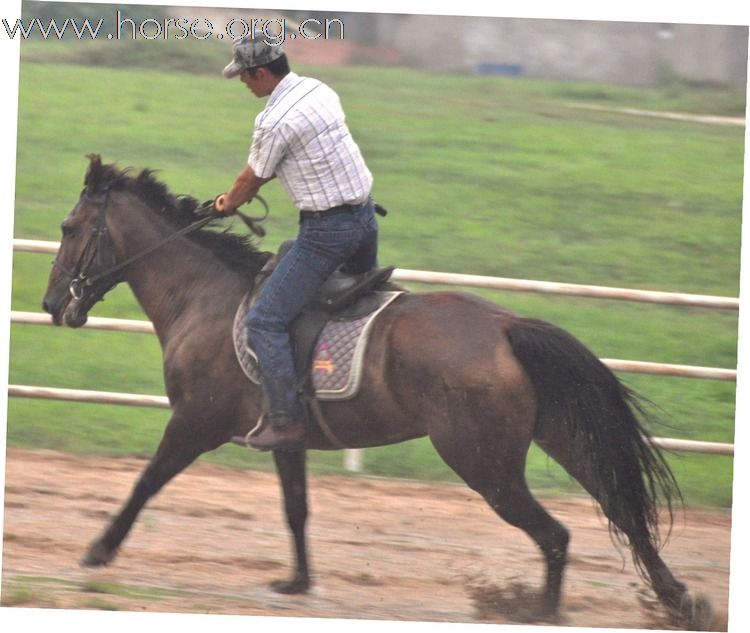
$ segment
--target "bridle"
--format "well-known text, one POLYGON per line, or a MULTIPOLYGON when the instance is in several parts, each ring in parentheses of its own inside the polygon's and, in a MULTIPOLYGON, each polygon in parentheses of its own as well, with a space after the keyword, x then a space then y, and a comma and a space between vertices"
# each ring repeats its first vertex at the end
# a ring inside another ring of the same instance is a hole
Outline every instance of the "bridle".
MULTIPOLYGON (((215 209, 213 199, 200 204, 199 211, 206 213, 205 216, 178 230, 151 246, 118 263, 106 223, 106 216, 110 199, 110 188, 105 188, 101 194, 94 196, 85 189, 80 198, 90 203, 100 204, 95 225, 73 269, 69 269, 59 261, 59 257, 53 261, 53 266, 59 268, 69 279, 69 291, 74 300, 79 300, 83 298, 86 289, 92 288, 96 283, 115 274, 181 236, 194 232, 215 219, 228 217, 215 209), (98 269, 105 265, 103 252, 111 253, 108 267, 101 271, 91 274, 94 264, 98 269)), ((259 224, 267 217, 269 210, 267 203, 261 196, 254 196, 264 205, 265 213, 262 218, 252 218, 241 213, 237 213, 253 233, 262 237, 266 232, 259 224)), ((102 298, 106 290, 95 294, 96 301, 102 298)))
MULTIPOLYGON (((69 289, 71 296, 78 301, 83 297, 85 287, 92 286, 96 279, 88 275, 94 264, 100 267, 104 265, 104 258, 105 246, 112 244, 106 225, 106 212, 109 204, 110 192, 108 188, 100 196, 96 197, 90 195, 87 191, 83 192, 81 198, 89 202, 101 202, 95 226, 81 253, 73 269, 69 269, 61 263, 58 256, 53 262, 53 266, 59 268, 69 279, 69 289)), ((114 263, 114 253, 111 261, 114 263)))

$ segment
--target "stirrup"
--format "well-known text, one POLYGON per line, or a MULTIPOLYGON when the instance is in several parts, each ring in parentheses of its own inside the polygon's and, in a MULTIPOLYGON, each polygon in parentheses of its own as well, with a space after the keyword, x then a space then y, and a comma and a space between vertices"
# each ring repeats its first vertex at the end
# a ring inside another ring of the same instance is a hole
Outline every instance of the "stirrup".
POLYGON ((265 413, 261 413, 255 426, 244 436, 234 436, 231 438, 231 442, 238 445, 242 446, 246 448, 251 448, 250 443, 249 445, 250 438, 258 434, 262 428, 264 421, 265 413))
POLYGON ((249 440, 249 438, 259 433, 263 426, 265 415, 264 411, 259 417, 257 422, 255 426, 246 434, 245 439, 246 444, 249 440))

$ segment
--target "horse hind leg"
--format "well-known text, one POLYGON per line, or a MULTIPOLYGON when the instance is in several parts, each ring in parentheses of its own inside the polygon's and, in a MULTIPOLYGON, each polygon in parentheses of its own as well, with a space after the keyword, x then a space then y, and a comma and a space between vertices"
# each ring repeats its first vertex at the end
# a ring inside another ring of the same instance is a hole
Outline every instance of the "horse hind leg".
POLYGON ((693 630, 712 630, 714 615, 710 601, 699 595, 693 596, 689 593, 685 584, 676 579, 658 552, 644 516, 625 512, 623 505, 612 501, 597 483, 597 478, 584 456, 577 454, 577 448, 567 441, 561 428, 551 420, 541 419, 538 428, 537 443, 595 498, 608 520, 626 539, 633 552, 637 570, 643 575, 662 603, 682 620, 693 630))
POLYGON ((676 580, 659 555, 659 499, 663 498, 671 508, 671 500, 680 494, 677 483, 663 456, 644 437, 647 432, 641 421, 643 409, 637 395, 626 388, 609 368, 571 334, 546 322, 530 319, 519 319, 506 331, 513 353, 534 386, 538 407, 534 438, 540 446, 576 479, 598 502, 616 534, 625 536, 631 547, 637 567, 665 606, 689 622, 692 628, 703 628, 712 617, 708 600, 691 598, 684 584, 676 580))
POLYGON ((430 438, 437 451, 447 464, 474 490, 480 494, 500 518, 525 532, 537 545, 544 556, 546 567, 545 584, 534 616, 543 619, 553 618, 558 614, 569 540, 569 531, 542 507, 529 490, 525 477, 525 461, 530 442, 530 435, 533 424, 533 413, 523 414, 523 406, 512 415, 498 415, 498 407, 466 407, 459 413, 453 412, 450 417, 455 423, 446 424, 444 412, 442 424, 431 424, 430 438), (492 411, 492 419, 479 420, 470 411, 492 411))
POLYGON ((526 532, 540 549, 545 558, 546 572, 545 583, 538 607, 538 617, 547 618, 556 616, 559 610, 564 572, 567 561, 567 552, 569 540, 569 531, 542 507, 529 491, 522 471, 502 472, 508 483, 504 488, 487 483, 473 488, 479 492, 496 513, 508 523, 526 532))

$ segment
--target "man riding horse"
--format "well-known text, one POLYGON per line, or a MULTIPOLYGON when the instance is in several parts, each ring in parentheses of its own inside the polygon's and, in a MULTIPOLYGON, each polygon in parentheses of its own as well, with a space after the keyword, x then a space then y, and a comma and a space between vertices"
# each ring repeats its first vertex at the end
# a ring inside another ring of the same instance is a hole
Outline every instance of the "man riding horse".
POLYGON ((266 182, 277 176, 300 212, 298 236, 293 245, 277 264, 258 296, 246 319, 248 340, 257 355, 265 401, 262 430, 249 438, 249 445, 259 450, 300 449, 305 433, 306 411, 300 401, 289 330, 291 323, 333 271, 339 268, 348 273, 364 273, 376 267, 378 230, 371 193, 373 178, 348 128, 338 95, 322 81, 300 76, 290 70, 287 57, 279 45, 268 44, 261 36, 242 38, 233 45, 233 60, 222 70, 226 79, 238 76, 257 98, 269 97, 264 109, 256 118, 248 162, 229 191, 216 198, 215 209, 227 215, 235 213, 237 208, 252 199, 266 182))

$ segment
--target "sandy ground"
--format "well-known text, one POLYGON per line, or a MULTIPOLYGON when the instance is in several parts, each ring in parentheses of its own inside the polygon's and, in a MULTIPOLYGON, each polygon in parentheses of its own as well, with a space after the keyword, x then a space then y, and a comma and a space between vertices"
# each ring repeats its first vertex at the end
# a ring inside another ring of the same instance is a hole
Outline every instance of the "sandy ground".
MULTIPOLYGON (((7 455, 1 604, 7 607, 197 613, 444 622, 518 622, 524 616, 498 613, 489 597, 536 589, 542 582, 542 560, 527 536, 498 519, 478 496, 463 486, 315 476, 310 481, 311 514, 308 532, 315 586, 306 596, 282 596, 268 590, 268 582, 290 575, 291 551, 275 475, 196 464, 178 477, 144 510, 116 560, 106 569, 79 568, 78 560, 120 506, 145 463, 140 460, 72 456, 55 452, 10 450, 7 455)), ((616 550, 590 499, 543 500, 543 504, 571 530, 572 540, 560 625, 582 627, 666 628, 632 565, 629 553, 616 550)), ((694 591, 708 594, 718 612, 726 609, 729 579, 730 512, 688 510, 679 514, 664 556, 672 571, 694 591)))

